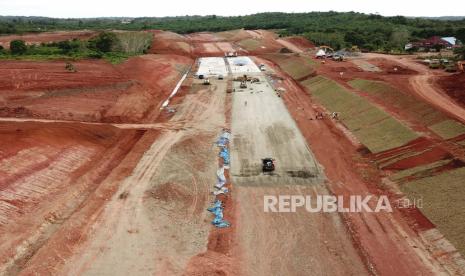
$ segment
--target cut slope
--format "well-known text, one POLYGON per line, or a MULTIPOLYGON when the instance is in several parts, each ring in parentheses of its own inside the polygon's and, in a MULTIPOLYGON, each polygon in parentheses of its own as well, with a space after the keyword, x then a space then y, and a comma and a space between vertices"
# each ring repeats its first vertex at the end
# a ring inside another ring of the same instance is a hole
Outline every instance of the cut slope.
POLYGON ((333 81, 319 76, 302 82, 303 85, 308 88, 312 95, 326 107, 330 111, 339 112, 341 120, 368 149, 374 153, 383 151, 403 145, 417 138, 417 134, 389 115, 372 104, 367 100, 357 95, 353 94, 333 81))

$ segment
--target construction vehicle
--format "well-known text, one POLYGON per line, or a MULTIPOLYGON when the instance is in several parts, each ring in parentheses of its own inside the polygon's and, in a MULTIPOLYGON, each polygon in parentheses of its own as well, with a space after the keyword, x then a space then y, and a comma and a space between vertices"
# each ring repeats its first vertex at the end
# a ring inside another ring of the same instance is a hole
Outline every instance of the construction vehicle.
POLYGON ((337 54, 333 55, 332 59, 335 61, 344 61, 345 59, 343 55, 340 55, 337 54))
POLYGON ((77 71, 73 64, 68 62, 67 62, 65 66, 65 69, 69 72, 77 72, 77 71))
POLYGON ((263 159, 262 160, 262 169, 263 173, 272 172, 276 169, 275 168, 274 159, 272 158, 265 158, 263 159))
POLYGON ((441 67, 441 64, 439 60, 438 59, 434 59, 430 61, 429 66, 430 69, 437 69, 441 67))
POLYGON ((203 84, 206 85, 210 85, 210 81, 207 77, 205 80, 204 78, 203 84))
POLYGON ((241 81, 240 86, 240 88, 247 88, 247 86, 246 81, 241 81))

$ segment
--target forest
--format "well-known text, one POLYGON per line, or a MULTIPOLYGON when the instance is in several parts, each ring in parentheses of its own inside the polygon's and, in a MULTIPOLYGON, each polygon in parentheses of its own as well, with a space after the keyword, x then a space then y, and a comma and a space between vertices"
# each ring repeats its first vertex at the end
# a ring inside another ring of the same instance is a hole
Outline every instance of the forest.
POLYGON ((76 30, 80 29, 103 30, 115 29, 122 30, 138 30, 159 29, 173 31, 179 33, 188 33, 204 31, 215 32, 241 28, 250 29, 269 29, 276 30, 281 36, 302 35, 318 45, 325 44, 338 49, 355 45, 363 49, 371 51, 401 51, 405 43, 436 35, 443 36, 454 36, 465 42, 465 18, 410 18, 401 16, 387 17, 375 14, 367 14, 352 12, 311 12, 309 13, 262 13, 244 16, 223 17, 214 15, 206 16, 155 17, 133 18, 117 18, 61 19, 41 17, 0 16, 0 34, 39 32, 59 30, 76 30))

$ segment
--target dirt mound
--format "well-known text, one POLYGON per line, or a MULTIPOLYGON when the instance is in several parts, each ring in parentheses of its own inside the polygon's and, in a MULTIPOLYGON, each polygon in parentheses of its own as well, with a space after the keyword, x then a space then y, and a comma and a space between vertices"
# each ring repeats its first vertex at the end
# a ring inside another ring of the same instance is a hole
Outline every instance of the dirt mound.
POLYGON ((406 67, 392 60, 385 59, 381 58, 371 58, 373 59, 369 59, 369 62, 381 69, 383 71, 389 74, 410 75, 418 74, 418 72, 412 69, 406 67))
POLYGON ((75 39, 86 40, 98 34, 94 31, 82 30, 84 31, 67 31, 51 32, 47 32, 35 34, 13 35, 4 36, 0 36, 0 45, 5 48, 9 48, 9 43, 13 40, 24 40, 28 44, 33 44, 37 45, 41 43, 45 43, 75 39))
POLYGON ((71 120, 95 122, 152 122, 158 115, 160 105, 172 91, 184 72, 192 62, 191 58, 174 55, 146 55, 139 57, 131 58, 126 62, 117 66, 98 60, 86 60, 73 63, 79 72, 71 73, 65 70, 65 63, 57 61, 45 62, 7 61, 0 63, 0 112, 1 116, 29 117, 62 120, 71 120))
POLYGON ((253 36, 247 31, 243 29, 238 29, 240 30, 235 30, 227 31, 216 33, 217 36, 222 38, 228 41, 236 41, 251 38, 253 38, 253 36))
POLYGON ((195 42, 214 42, 222 40, 216 33, 208 32, 199 32, 197 33, 193 33, 186 36, 190 41, 195 42))
POLYGON ((152 189, 147 191, 147 195, 153 198, 167 203, 171 203, 175 201, 181 203, 186 206, 189 206, 193 199, 193 196, 190 191, 181 185, 178 185, 174 183, 167 183, 157 186, 152 189))
POLYGON ((456 102, 465 107, 465 73, 457 73, 459 74, 454 74, 452 75, 439 77, 436 82, 443 89, 447 95, 456 101, 456 102))
POLYGON ((315 48, 315 45, 311 42, 303 37, 299 36, 290 36, 292 37, 288 37, 282 38, 282 39, 289 42, 293 44, 299 48, 303 50, 307 50, 310 49, 315 48))
POLYGON ((190 56, 192 53, 192 46, 190 41, 184 36, 172 32, 166 31, 154 30, 150 31, 155 35, 154 36, 149 52, 155 54, 173 54, 190 56))

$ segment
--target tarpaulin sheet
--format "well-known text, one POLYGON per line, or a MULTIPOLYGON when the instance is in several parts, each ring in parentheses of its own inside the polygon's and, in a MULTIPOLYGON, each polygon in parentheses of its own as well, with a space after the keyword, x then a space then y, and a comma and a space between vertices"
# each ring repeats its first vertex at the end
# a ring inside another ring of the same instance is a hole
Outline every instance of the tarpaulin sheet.
POLYGON ((208 208, 207 210, 213 213, 215 216, 212 222, 212 224, 219 228, 229 227, 230 225, 231 224, 227 221, 223 219, 223 211, 222 202, 219 200, 217 200, 212 207, 208 208))
POLYGON ((229 150, 226 148, 222 148, 219 155, 223 160, 223 162, 225 165, 229 165, 230 161, 230 159, 229 150))

